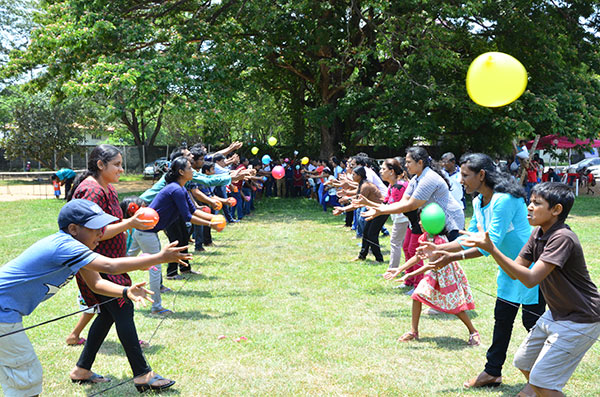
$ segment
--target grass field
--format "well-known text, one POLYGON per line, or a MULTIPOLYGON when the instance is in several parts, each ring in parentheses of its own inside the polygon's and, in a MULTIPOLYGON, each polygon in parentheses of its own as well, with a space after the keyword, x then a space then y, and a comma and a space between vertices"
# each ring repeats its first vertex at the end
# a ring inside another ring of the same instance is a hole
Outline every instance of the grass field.
MULTIPOLYGON (((513 396, 523 387, 523 377, 511 364, 514 352, 526 334, 517 319, 501 388, 493 390, 464 391, 461 383, 482 370, 492 333, 494 297, 496 266, 482 259, 465 262, 463 266, 473 288, 477 309, 471 313, 474 324, 480 332, 484 346, 473 348, 466 347, 467 330, 454 316, 423 317, 420 329, 421 341, 407 344, 396 343, 397 336, 410 329, 411 299, 391 287, 396 284, 378 277, 387 267, 373 262, 355 263, 349 261, 359 250, 351 232, 339 227, 344 220, 325 213, 312 201, 271 199, 260 204, 254 216, 215 235, 216 246, 193 260, 201 274, 184 281, 165 282, 177 292, 163 296, 163 304, 177 313, 165 321, 150 316, 148 308, 139 309, 135 316, 140 339, 152 341, 145 354, 154 371, 178 381, 165 395, 280 395, 513 396), (246 337, 248 341, 234 342, 240 336, 246 337)), ((63 341, 77 321, 75 316, 27 331, 44 367, 44 394, 50 396, 88 395, 102 390, 107 384, 88 386, 73 385, 67 376, 81 352, 81 347, 67 347, 63 341)), ((33 200, 24 202, 0 202, 0 261, 6 263, 36 241, 56 231, 56 218, 63 200, 33 200)), ((600 283, 600 243, 597 236, 600 208, 600 199, 583 197, 578 199, 568 222, 579 236, 594 280, 600 283)), ((113 328, 98 355, 93 370, 113 379, 112 385, 131 378, 131 371, 113 328)), ((600 344, 596 344, 581 363, 565 390, 568 395, 591 396, 600 394, 598 367, 600 344)), ((23 323, 28 326, 77 310, 77 286, 73 281, 51 299, 43 303, 23 323)), ((130 382, 101 394, 105 396, 131 396, 139 394, 130 382)), ((148 279, 144 272, 132 273, 134 281, 148 279)), ((386 248, 383 254, 387 260, 390 250, 386 248)), ((385 237, 381 245, 390 247, 385 237)))

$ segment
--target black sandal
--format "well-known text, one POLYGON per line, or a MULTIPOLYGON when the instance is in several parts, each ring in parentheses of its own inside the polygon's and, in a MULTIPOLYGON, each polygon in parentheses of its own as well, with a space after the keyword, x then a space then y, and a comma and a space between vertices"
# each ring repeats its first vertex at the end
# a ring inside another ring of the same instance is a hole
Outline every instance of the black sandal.
POLYGON ((163 385, 158 386, 154 386, 154 383, 159 380, 169 380, 157 374, 146 383, 140 384, 134 384, 140 394, 148 390, 158 391, 166 389, 174 385, 176 382, 173 380, 163 385))
POLYGON ((74 383, 83 384, 89 384, 104 383, 112 381, 110 379, 98 374, 92 372, 92 374, 89 378, 83 379, 72 379, 70 380, 74 383))

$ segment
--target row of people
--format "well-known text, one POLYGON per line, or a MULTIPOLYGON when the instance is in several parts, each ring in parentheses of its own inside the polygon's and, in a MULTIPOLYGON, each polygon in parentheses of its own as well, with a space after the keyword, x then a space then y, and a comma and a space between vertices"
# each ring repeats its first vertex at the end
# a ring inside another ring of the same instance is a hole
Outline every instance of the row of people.
MULTIPOLYGON (((531 204, 524 189, 507 174, 502 173, 489 156, 480 153, 464 155, 460 160, 460 181, 467 194, 473 195, 473 215, 464 239, 458 237, 465 217, 457 210, 456 199, 451 199, 451 185, 444 182, 444 174, 437 172, 424 148, 408 148, 405 160, 406 171, 412 176, 407 185, 399 159, 388 159, 382 165, 381 176, 388 184, 387 196, 379 194, 375 185, 368 183, 365 170, 350 163, 352 180, 341 178, 331 184, 340 188, 342 197, 350 204, 334 209, 334 214, 353 210, 371 222, 379 220, 377 226, 389 215, 405 215, 432 202, 441 206, 446 215, 445 238, 434 237, 433 242, 421 235, 417 254, 400 267, 396 265, 399 244, 394 221, 390 266, 384 277, 390 280, 405 271, 401 281, 426 272, 412 294, 413 302, 412 330, 399 337, 401 342, 419 338, 418 327, 422 302, 444 312, 458 314, 470 331, 469 344, 478 344, 479 338, 464 311, 474 308, 468 282, 457 262, 491 254, 498 264, 497 291, 492 342, 486 356, 487 362, 482 373, 464 383, 464 387, 498 386, 502 381, 502 368, 505 361, 515 318, 521 305, 524 326, 530 334, 516 354, 515 363, 529 381, 519 395, 558 395, 581 359, 600 333, 600 296, 586 269, 581 247, 577 238, 564 223, 575 198, 568 186, 558 183, 542 183, 531 188, 531 204), (543 345, 558 346, 548 353, 543 345), (584 330, 585 337, 570 338, 584 330), (417 264, 420 259, 428 259, 427 265, 417 264), (545 310, 547 300, 550 310, 545 310)), ((370 231, 363 243, 358 259, 364 259, 369 246, 378 261, 382 260, 376 234, 370 231)), ((410 226, 404 236, 413 230, 410 226)), ((400 218, 400 226, 406 219, 400 218)))

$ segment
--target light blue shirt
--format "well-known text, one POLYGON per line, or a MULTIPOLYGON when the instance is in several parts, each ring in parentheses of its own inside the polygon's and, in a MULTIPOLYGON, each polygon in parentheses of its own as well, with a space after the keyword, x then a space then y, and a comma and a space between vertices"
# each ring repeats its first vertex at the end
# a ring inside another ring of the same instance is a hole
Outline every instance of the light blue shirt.
MULTIPOLYGON (((481 207, 481 194, 473 199, 473 216, 467 229, 471 232, 478 232, 478 225, 482 225, 484 230, 488 232, 493 243, 502 253, 511 259, 515 260, 531 234, 532 228, 527 220, 527 207, 523 198, 517 198, 507 193, 501 193, 495 192, 490 201, 485 207, 481 207)), ((497 278, 497 296, 510 302, 522 304, 537 304, 539 295, 538 286, 528 288, 518 280, 511 279, 500 267, 497 278)), ((485 256, 489 256, 488 252, 478 249, 485 256)))
POLYGON ((60 231, 35 243, 14 259, 0 268, 0 323, 17 323, 22 321, 22 316, 28 315, 43 301, 50 298, 72 279, 79 269, 93 261, 99 254, 92 251, 86 246, 65 232, 60 231))
MULTIPOLYGON (((207 175, 195 170, 191 181, 203 186, 210 186, 210 187, 227 185, 231 183, 231 178, 229 174, 221 174, 207 175)), ((139 197, 147 203, 151 203, 156 196, 167 184, 164 174, 152 187, 144 192, 144 193, 139 197)))

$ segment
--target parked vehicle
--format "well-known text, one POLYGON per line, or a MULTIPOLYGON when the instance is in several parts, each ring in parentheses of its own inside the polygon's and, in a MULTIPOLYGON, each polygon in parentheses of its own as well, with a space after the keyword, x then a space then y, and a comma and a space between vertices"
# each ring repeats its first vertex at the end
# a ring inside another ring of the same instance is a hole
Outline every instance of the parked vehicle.
POLYGON ((592 158, 587 158, 578 162, 578 163, 573 164, 567 168, 567 172, 570 173, 579 173, 583 172, 587 168, 591 166, 598 165, 600 165, 600 157, 594 157, 592 158))
POLYGON ((143 171, 143 179, 157 179, 161 177, 163 173, 167 171, 170 165, 170 163, 166 157, 162 157, 146 164, 143 171))

